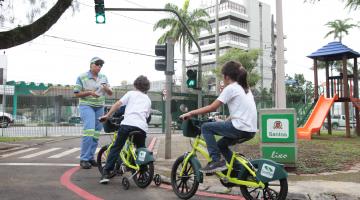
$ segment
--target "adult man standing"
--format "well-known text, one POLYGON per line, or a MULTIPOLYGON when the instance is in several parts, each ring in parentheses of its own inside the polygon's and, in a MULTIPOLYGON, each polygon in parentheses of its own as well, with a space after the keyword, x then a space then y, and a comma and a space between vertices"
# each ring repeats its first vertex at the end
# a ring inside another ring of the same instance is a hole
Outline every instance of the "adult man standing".
POLYGON ((83 135, 81 143, 80 164, 81 168, 85 169, 89 169, 93 166, 97 166, 94 156, 98 143, 98 141, 102 127, 102 123, 99 122, 98 118, 104 114, 105 94, 112 96, 112 91, 109 86, 108 81, 106 76, 100 73, 101 68, 103 67, 104 61, 98 57, 93 57, 90 62, 90 70, 87 72, 82 74, 77 78, 76 85, 74 89, 74 93, 76 97, 79 97, 79 102, 80 116, 83 122, 83 135))

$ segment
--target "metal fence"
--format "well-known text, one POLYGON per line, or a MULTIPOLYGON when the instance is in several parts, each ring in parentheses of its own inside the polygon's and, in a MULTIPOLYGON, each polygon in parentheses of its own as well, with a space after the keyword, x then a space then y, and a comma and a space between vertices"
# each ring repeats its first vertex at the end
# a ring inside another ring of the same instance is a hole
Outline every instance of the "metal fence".
MULTIPOLYGON (((8 82, 8 86, 12 87, 14 91, 6 92, 0 85, 1 110, 5 112, 0 117, 1 125, 0 134, 4 137, 32 137, 55 136, 80 136, 82 132, 82 124, 78 108, 78 99, 73 96, 73 86, 48 85, 19 82, 21 83, 8 82), (7 125, 8 115, 13 117, 14 123, 7 125)), ((173 93, 172 104, 172 121, 179 123, 178 117, 181 113, 179 108, 182 103, 190 110, 197 108, 197 94, 189 94, 173 93)), ((164 114, 165 102, 161 92, 149 92, 148 94, 152 102, 152 109, 157 110, 164 114)), ((128 89, 113 88, 113 96, 107 98, 105 103, 109 106, 126 93, 128 89)), ((204 95, 203 100, 203 105, 207 105, 216 99, 216 96, 210 95, 204 95)), ((228 115, 228 109, 225 107, 221 109, 222 114, 228 115)))

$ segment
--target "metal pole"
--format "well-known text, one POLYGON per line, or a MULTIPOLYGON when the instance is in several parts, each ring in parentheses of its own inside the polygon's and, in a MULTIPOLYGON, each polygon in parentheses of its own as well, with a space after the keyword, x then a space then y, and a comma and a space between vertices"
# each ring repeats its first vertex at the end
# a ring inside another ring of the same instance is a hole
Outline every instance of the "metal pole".
MULTIPOLYGON (((173 76, 172 78, 173 73, 166 71, 165 70, 166 80, 166 90, 165 111, 165 117, 166 121, 165 126, 165 159, 171 159, 171 124, 172 120, 171 111, 172 88, 172 84, 173 76)), ((168 66, 172 66, 173 69, 174 61, 174 40, 170 38, 167 38, 167 69, 172 68, 168 66)))
POLYGON ((199 91, 198 94, 198 107, 202 107, 202 91, 201 93, 202 87, 202 71, 201 58, 201 54, 202 54, 200 46, 197 42, 194 37, 191 33, 189 29, 186 25, 182 18, 180 16, 176 11, 169 9, 148 8, 147 8, 104 8, 105 11, 161 11, 170 12, 176 15, 186 30, 192 40, 195 44, 197 48, 199 53, 198 64, 198 87, 197 87, 199 91))
POLYGON ((286 98, 285 85, 284 81, 285 81, 284 60, 284 43, 283 26, 282 5, 282 0, 276 0, 276 26, 277 36, 276 57, 276 103, 275 101, 276 108, 286 108, 286 98))
MULTIPOLYGON (((216 55, 215 60, 215 67, 216 67, 220 64, 218 63, 219 55, 219 7, 218 0, 216 0, 216 8, 215 25, 216 29, 215 34, 215 38, 216 44, 215 51, 216 55)), ((216 88, 215 87, 216 94, 219 94, 219 89, 220 91, 219 84, 218 76, 215 77, 216 85, 215 84, 216 88)))
POLYGON ((261 82, 260 86, 261 92, 261 108, 263 108, 263 100, 264 96, 263 95, 264 83, 264 79, 263 62, 264 49, 263 46, 263 33, 262 10, 262 4, 263 3, 259 2, 259 19, 260 43, 261 54, 260 55, 260 64, 261 82))
POLYGON ((274 21, 274 17, 272 14, 271 21, 271 55, 272 63, 271 67, 272 75, 272 98, 273 106, 275 105, 276 93, 276 67, 275 50, 275 38, 274 29, 275 25, 274 21))

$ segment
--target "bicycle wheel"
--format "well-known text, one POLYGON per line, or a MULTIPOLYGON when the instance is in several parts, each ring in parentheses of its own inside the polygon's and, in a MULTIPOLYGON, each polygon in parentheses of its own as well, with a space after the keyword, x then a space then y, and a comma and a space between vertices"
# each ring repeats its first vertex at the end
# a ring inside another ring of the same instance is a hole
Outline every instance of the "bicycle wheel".
MULTIPOLYGON (((103 168, 105 165, 107 157, 105 151, 106 153, 106 151, 108 147, 108 145, 106 145, 102 147, 99 151, 97 155, 97 157, 98 169, 101 175, 103 172, 103 168)), ((115 170, 111 172, 109 177, 111 178, 115 176, 116 174, 116 170, 115 170)), ((118 169, 119 167, 119 166, 117 163, 115 166, 115 169, 118 169)))
MULTIPOLYGON (((154 166, 153 162, 151 162, 145 165, 140 166, 140 169, 138 173, 134 176, 133 175, 133 179, 136 185, 141 188, 145 188, 152 182, 154 174, 154 166)), ((132 171, 133 174, 137 172, 136 171, 132 171)))
MULTIPOLYGON (((265 187, 264 189, 260 188, 253 188, 243 185, 239 186, 242 194, 245 199, 250 200, 262 199, 267 200, 285 200, 288 192, 288 185, 286 177, 285 179, 276 180, 268 183, 265 183, 265 187)), ((249 174, 247 170, 241 178, 243 180, 253 180, 255 181, 253 176, 249 174)), ((253 166, 257 169, 259 167, 255 166, 253 166)))
POLYGON ((194 171, 194 164, 190 162, 189 162, 184 166, 183 162, 184 160, 184 156, 181 156, 174 162, 171 173, 171 182, 173 190, 178 197, 182 199, 188 199, 192 197, 196 192, 198 188, 199 184, 199 183, 196 179, 194 171), (182 168, 185 168, 183 175, 184 176, 180 176, 180 171, 181 173, 182 168))

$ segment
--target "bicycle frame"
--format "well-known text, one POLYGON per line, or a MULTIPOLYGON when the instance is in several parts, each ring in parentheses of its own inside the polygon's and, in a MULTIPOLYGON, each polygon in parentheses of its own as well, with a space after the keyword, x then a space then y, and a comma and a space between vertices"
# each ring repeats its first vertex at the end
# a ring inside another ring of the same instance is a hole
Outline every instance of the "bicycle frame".
MULTIPOLYGON (((136 157, 134 146, 135 145, 131 142, 130 142, 129 138, 128 138, 122 149, 119 154, 119 156, 122 161, 124 165, 130 168, 136 170, 134 171, 138 171, 140 170, 140 166, 139 165, 135 163, 136 157), (134 165, 130 163, 130 158, 132 157, 133 159, 135 164, 134 165)), ((111 148, 115 142, 117 137, 117 132, 115 132, 113 137, 112 141, 106 151, 106 157, 107 157, 111 148)))
MULTIPOLYGON (((231 160, 229 164, 226 164, 228 169, 226 174, 225 174, 221 172, 215 172, 215 174, 219 177, 223 179, 225 179, 229 182, 239 185, 243 185, 251 187, 258 187, 265 188, 265 184, 260 181, 256 182, 254 181, 250 181, 240 180, 236 178, 230 177, 231 172, 233 171, 233 167, 232 167, 235 161, 235 159, 254 177, 256 177, 256 172, 247 165, 247 163, 250 163, 246 159, 241 156, 237 156, 235 152, 234 154, 233 152, 231 160)), ((186 166, 192 156, 196 156, 196 152, 199 152, 208 162, 212 161, 207 151, 207 150, 202 149, 207 146, 205 141, 199 137, 201 136, 199 134, 195 139, 192 145, 192 149, 190 153, 188 153, 184 159, 184 165, 182 166, 186 166)), ((185 168, 186 167, 183 167, 180 172, 180 176, 184 176, 183 175, 185 168)))

